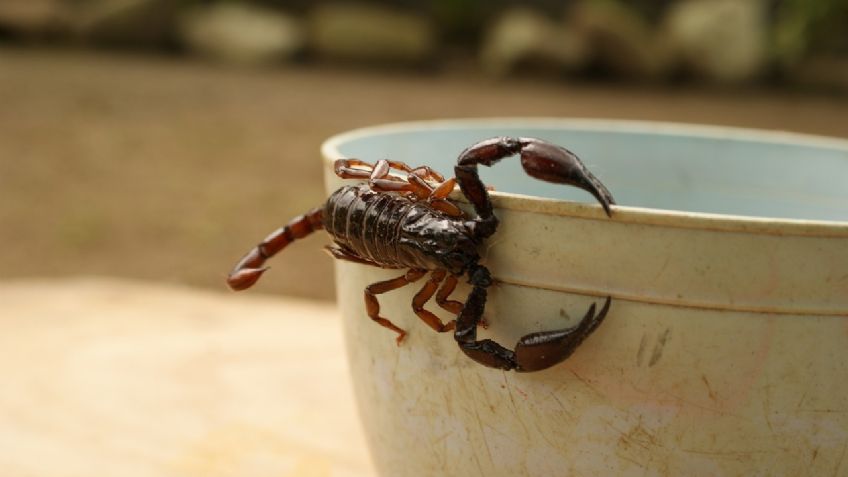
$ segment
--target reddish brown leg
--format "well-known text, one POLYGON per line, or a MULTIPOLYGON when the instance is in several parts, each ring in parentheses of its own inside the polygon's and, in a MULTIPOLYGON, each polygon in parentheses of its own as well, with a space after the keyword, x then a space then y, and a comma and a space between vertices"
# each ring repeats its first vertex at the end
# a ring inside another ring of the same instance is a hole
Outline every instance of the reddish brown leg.
MULTIPOLYGON (((443 182, 444 178, 442 175, 427 166, 418 167, 414 169, 402 162, 389 160, 379 160, 375 168, 384 162, 386 169, 386 173, 391 168, 405 172, 408 175, 416 175, 424 179, 428 179, 437 182, 443 182)), ((381 170, 381 177, 384 175, 381 170)))
POLYGON ((410 174, 406 177, 408 182, 413 185, 415 194, 418 200, 428 200, 432 195, 434 190, 433 187, 422 178, 414 174, 410 174))
POLYGON ((406 181, 389 175, 390 164, 398 164, 391 161, 381 160, 376 165, 369 179, 369 184, 373 190, 388 192, 407 192, 419 200, 428 201, 434 208, 454 217, 460 217, 464 214, 458 207, 445 199, 453 189, 456 182, 454 178, 442 182, 435 188, 428 183, 422 175, 429 177, 437 174, 427 168, 416 169, 408 173, 406 181))
POLYGON ((389 175, 389 162, 385 160, 380 160, 374 166, 368 163, 357 159, 337 159, 334 164, 334 171, 340 178, 347 179, 368 179, 369 183, 373 190, 378 191, 407 192, 411 192, 415 190, 407 181, 389 175))
POLYGON ((443 212, 452 217, 463 217, 463 212, 457 206, 446 199, 455 187, 456 179, 452 178, 442 182, 434 188, 421 177, 413 173, 408 176, 410 182, 416 184, 421 188, 422 192, 418 194, 418 198, 427 201, 434 208, 443 212))
POLYGON ((340 159, 335 162, 335 174, 344 179, 368 179, 372 190, 380 192, 400 192, 410 194, 419 200, 427 200, 434 208, 454 217, 460 217, 464 214, 458 207, 445 199, 453 189, 456 182, 455 179, 444 180, 443 176, 426 166, 413 169, 404 163, 396 161, 380 160, 375 165, 356 159, 340 159), (406 179, 389 175, 392 168, 408 173, 406 179), (435 188, 426 182, 427 178, 440 183, 435 188))
POLYGON ((392 323, 390 320, 380 316, 380 306, 376 295, 388 292, 402 287, 416 281, 426 274, 426 271, 413 269, 402 276, 396 278, 375 283, 366 287, 364 293, 364 299, 367 313, 370 318, 382 326, 398 333, 396 340, 398 346, 406 336, 406 332, 392 323))
POLYGON ((287 224, 269 235, 240 260, 228 276, 227 283, 232 290, 243 290, 252 286, 268 268, 263 266, 265 261, 279 252, 293 241, 304 237, 316 230, 323 228, 322 221, 323 208, 315 208, 306 214, 297 217, 287 224))
POLYGON ((430 202, 433 207, 453 217, 462 217, 464 214, 456 205, 446 199, 456 186, 456 179, 452 178, 442 182, 433 189, 427 200, 430 202))
POLYGON ((391 164, 400 164, 407 168, 405 164, 384 160, 380 160, 374 166, 368 163, 357 159, 340 159, 335 161, 334 166, 334 170, 337 175, 344 179, 368 179, 370 187, 375 191, 388 192, 409 192, 426 197, 429 193, 429 189, 422 190, 421 188, 397 177, 390 176, 389 172, 391 164))
POLYGON ((459 218, 464 216, 462 210, 452 203, 446 200, 440 200, 431 202, 431 206, 435 209, 440 211, 451 217, 459 218))
MULTIPOLYGON (((374 191, 383 192, 407 192, 411 193, 420 199, 428 197, 432 189, 423 181, 417 182, 413 182, 389 175, 389 173, 392 162, 385 160, 379 160, 375 166, 372 173, 369 177, 369 184, 374 191)), ((403 163, 394 163, 398 165, 403 163)))
POLYGON ((428 166, 421 166, 414 169, 402 162, 398 161, 393 161, 387 160, 386 162, 393 168, 411 174, 417 175, 425 179, 429 179, 436 182, 440 182, 444 181, 444 177, 440 174, 432 169, 428 166))
POLYGON ((374 166, 367 162, 356 159, 339 159, 334 162, 334 171, 336 175, 343 179, 367 179, 371 176, 374 166))
POLYGON ((438 332, 446 332, 455 329, 455 321, 452 320, 446 324, 441 321, 436 315, 424 308, 424 306, 432 297, 436 293, 439 283, 444 280, 446 273, 443 269, 432 272, 431 277, 415 296, 412 302, 412 307, 415 313, 429 326, 438 332))
MULTIPOLYGON (((464 303, 457 301, 448 299, 455 289, 458 282, 457 276, 450 275, 444 281, 436 296, 437 303, 444 309, 454 314, 459 315, 464 307, 464 303)), ((481 316, 477 324, 487 330, 489 324, 485 317, 481 316)))
POLYGON ((449 275, 444 281, 436 296, 436 300, 438 305, 450 313, 457 315, 462 311, 463 303, 455 300, 449 300, 449 296, 453 293, 458 282, 457 276, 449 275))
POLYGON ((463 215, 460 209, 445 199, 453 189, 455 184, 455 178, 445 181, 442 175, 425 166, 413 169, 404 163, 396 161, 380 160, 375 165, 356 159, 339 159, 334 164, 335 173, 340 177, 346 179, 368 179, 372 189, 379 192, 404 192, 412 195, 419 200, 427 200, 434 208, 454 217, 459 217, 463 215), (388 174, 392 168, 406 172, 407 176, 406 180, 388 174), (427 178, 440 183, 434 188, 426 182, 427 178))
POLYGON ((430 200, 439 200, 447 198, 454 188, 456 184, 456 178, 452 178, 442 182, 435 188, 433 190, 430 196, 430 200))

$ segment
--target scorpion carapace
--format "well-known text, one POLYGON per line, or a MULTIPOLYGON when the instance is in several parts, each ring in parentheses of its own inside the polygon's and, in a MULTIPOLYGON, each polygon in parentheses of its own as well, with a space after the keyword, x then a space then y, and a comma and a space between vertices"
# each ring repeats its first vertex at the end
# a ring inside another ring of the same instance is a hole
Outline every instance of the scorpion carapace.
POLYGON ((566 359, 601 323, 609 310, 610 296, 597 313, 593 303, 577 326, 565 329, 532 333, 521 337, 513 351, 489 339, 477 340, 477 326, 481 325, 489 287, 493 282, 490 272, 480 261, 479 246, 496 231, 498 224, 486 187, 479 178, 478 165, 490 166, 507 157, 520 155, 522 166, 529 175, 545 181, 572 185, 588 191, 598 200, 609 217, 614 200, 608 190, 569 150, 538 139, 499 137, 478 142, 462 152, 454 169, 455 178, 447 179, 428 167, 412 168, 401 162, 382 160, 373 165, 356 159, 338 159, 333 168, 340 178, 364 180, 368 183, 342 187, 333 193, 324 205, 296 218, 270 235, 241 259, 227 278, 231 289, 241 290, 252 286, 266 270, 264 262, 293 241, 323 227, 335 242, 326 249, 336 258, 388 269, 409 269, 398 277, 368 285, 363 294, 368 317, 397 334, 397 344, 401 343, 407 333, 381 315, 377 296, 420 280, 429 273, 429 277, 412 301, 413 312, 437 332, 454 331, 454 337, 463 352, 478 363, 495 368, 525 372, 545 369, 566 359), (468 217, 447 197, 457 184, 476 212, 475 218, 468 217), (472 289, 464 303, 449 299, 461 276, 467 276, 472 289), (458 318, 446 323, 423 306, 435 296, 438 305, 458 318), (389 174, 393 168, 403 175, 389 174))

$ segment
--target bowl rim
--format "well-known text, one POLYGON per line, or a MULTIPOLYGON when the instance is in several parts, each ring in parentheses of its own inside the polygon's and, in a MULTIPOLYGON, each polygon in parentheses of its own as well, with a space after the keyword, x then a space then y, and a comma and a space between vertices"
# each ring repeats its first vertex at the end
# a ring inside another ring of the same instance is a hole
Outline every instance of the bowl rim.
MULTIPOLYGON (((423 120, 390 123, 359 128, 331 136, 322 143, 320 150, 326 167, 331 167, 334 160, 344 157, 339 148, 347 142, 368 137, 432 129, 467 129, 499 127, 513 127, 528 128, 537 127, 595 131, 648 133, 671 136, 686 136, 728 140, 739 139, 775 144, 787 144, 842 149, 848 154, 848 140, 824 136, 783 131, 696 124, 633 120, 581 118, 523 117, 493 117, 423 120)), ((614 222, 643 225, 767 235, 848 238, 848 221, 793 219, 697 212, 615 205, 612 216, 614 222)), ((493 191, 491 195, 494 207, 501 209, 593 220, 609 220, 600 205, 505 192, 493 191)))

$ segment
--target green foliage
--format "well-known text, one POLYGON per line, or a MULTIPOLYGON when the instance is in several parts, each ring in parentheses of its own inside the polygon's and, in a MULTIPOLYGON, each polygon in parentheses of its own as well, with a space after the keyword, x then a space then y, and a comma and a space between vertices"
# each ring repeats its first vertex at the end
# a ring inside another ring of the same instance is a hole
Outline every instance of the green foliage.
POLYGON ((775 61, 784 66, 791 66, 797 62, 812 51, 837 47, 844 41, 848 27, 848 0, 785 0, 779 4, 776 21, 773 32, 773 50, 775 61))
POLYGON ((439 28, 447 39, 462 43, 475 42, 483 26, 483 21, 489 17, 486 13, 492 9, 491 2, 484 0, 430 0, 430 11, 439 28))

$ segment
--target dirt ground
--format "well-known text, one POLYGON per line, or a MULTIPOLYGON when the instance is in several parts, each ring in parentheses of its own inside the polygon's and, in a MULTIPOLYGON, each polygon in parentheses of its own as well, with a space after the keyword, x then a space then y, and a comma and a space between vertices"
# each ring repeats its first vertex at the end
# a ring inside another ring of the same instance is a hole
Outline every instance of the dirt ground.
MULTIPOLYGON (((848 137, 848 99, 756 90, 730 92, 687 88, 668 90, 635 87, 580 85, 525 79, 500 82, 482 81, 468 73, 365 72, 311 66, 259 71, 231 70, 203 63, 164 58, 80 52, 0 49, 0 279, 35 276, 105 275, 152 279, 219 288, 232 262, 267 232, 322 200, 318 148, 327 136, 353 128, 393 121, 453 117, 506 116, 568 116, 623 118, 719 124, 805 132, 848 137)), ((274 272, 258 286, 263 291, 328 299, 332 297, 331 262, 321 250, 322 237, 292 246, 274 262, 274 272)))

